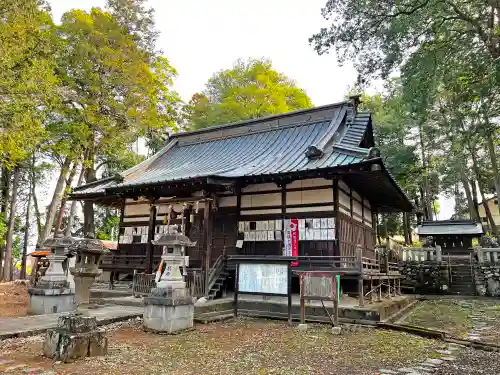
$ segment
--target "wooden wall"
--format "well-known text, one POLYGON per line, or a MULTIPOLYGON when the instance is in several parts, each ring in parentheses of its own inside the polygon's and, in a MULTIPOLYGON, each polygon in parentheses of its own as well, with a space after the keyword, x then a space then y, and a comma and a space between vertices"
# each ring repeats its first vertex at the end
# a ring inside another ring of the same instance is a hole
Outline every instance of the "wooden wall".
MULTIPOLYGON (((334 190, 336 183, 331 180, 316 178, 305 180, 298 180, 279 188, 275 183, 254 184, 242 188, 239 194, 219 196, 215 204, 217 208, 212 214, 212 228, 211 235, 212 247, 211 262, 215 261, 226 249, 227 254, 264 255, 282 255, 282 235, 269 233, 278 229, 274 226, 276 221, 283 223, 283 219, 298 218, 302 226, 315 225, 321 221, 325 226, 328 219, 333 219, 329 223, 334 223, 334 228, 329 227, 322 232, 312 232, 302 230, 299 243, 299 255, 324 256, 353 254, 356 244, 362 244, 366 249, 365 256, 373 255, 374 239, 371 206, 369 202, 339 180, 337 194, 334 190), (244 223, 251 223, 253 229, 260 237, 250 237, 244 230, 244 223), (235 247, 238 239, 244 240, 241 248, 235 247), (335 210, 335 199, 338 195, 338 216, 335 210), (262 237, 264 227, 267 232, 267 237, 262 237)), ((147 247, 145 238, 134 237, 135 244, 124 243, 125 231, 131 232, 127 227, 148 226, 150 207, 148 200, 141 200, 127 200, 124 208, 119 249, 130 254, 140 255, 145 253, 147 247)), ((188 235, 193 241, 197 241, 197 247, 189 250, 191 266, 198 267, 204 263, 204 203, 199 203, 197 213, 193 212, 189 215, 188 235)), ((165 203, 166 197, 157 201, 156 232, 161 231, 169 203, 165 203)), ((183 204, 176 204, 173 211, 182 212, 183 204)), ((155 263, 161 254, 161 249, 155 248, 155 263)), ((181 225, 180 215, 170 223, 181 225)))

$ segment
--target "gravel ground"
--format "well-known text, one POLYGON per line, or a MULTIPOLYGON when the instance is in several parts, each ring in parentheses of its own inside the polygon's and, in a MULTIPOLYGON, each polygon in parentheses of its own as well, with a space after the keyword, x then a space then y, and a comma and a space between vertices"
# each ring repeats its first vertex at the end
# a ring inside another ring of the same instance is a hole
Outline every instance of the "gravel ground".
POLYGON ((447 362, 441 365, 433 375, 496 375, 500 374, 500 353, 493 352, 489 352, 467 348, 468 349, 463 349, 453 362, 447 362))
MULTIPOLYGON (((132 321, 123 326, 110 326, 108 356, 90 358, 70 364, 55 363, 41 356, 42 338, 13 339, 0 345, 0 359, 14 361, 8 366, 24 365, 24 368, 38 368, 57 374, 96 375, 103 374, 167 374, 171 375, 200 374, 246 374, 285 374, 290 375, 315 374, 376 375, 379 368, 396 368, 411 365, 434 354, 437 348, 442 348, 442 343, 405 334, 371 329, 358 330, 337 336, 331 334, 331 329, 325 325, 309 326, 308 331, 299 331, 281 322, 249 319, 238 320, 197 326, 195 330, 172 336, 157 335, 143 332, 138 321, 132 321)), ((20 366, 17 370, 8 371, 0 366, 0 373, 22 374, 24 370, 20 366)))

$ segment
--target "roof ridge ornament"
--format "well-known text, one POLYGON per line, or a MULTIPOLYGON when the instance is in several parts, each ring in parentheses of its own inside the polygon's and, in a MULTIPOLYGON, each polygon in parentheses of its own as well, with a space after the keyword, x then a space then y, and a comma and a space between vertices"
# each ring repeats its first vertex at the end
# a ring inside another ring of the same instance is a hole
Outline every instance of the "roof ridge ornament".
POLYGON ((324 154, 324 153, 322 149, 315 145, 312 145, 308 146, 305 152, 306 157, 311 160, 321 158, 324 154))
POLYGON ((372 147, 368 149, 368 151, 366 159, 371 159, 380 158, 381 156, 381 154, 379 148, 375 147, 372 147))

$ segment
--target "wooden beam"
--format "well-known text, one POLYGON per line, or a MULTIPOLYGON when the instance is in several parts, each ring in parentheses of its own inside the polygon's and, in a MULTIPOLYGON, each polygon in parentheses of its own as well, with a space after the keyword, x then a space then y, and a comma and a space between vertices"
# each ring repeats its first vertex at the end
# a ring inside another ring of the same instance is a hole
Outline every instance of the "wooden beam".
POLYGON ((146 273, 153 273, 154 246, 152 242, 154 238, 155 229, 156 215, 156 206, 152 203, 150 207, 150 212, 148 226, 148 235, 146 263, 146 273))
POLYGON ((353 216, 353 199, 352 190, 350 187, 349 191, 350 205, 350 215, 352 219, 353 216))
POLYGON ((333 192, 334 214, 335 218, 335 241, 334 252, 334 256, 340 256, 340 232, 339 227, 340 229, 339 207, 339 186, 338 182, 339 182, 337 178, 334 178, 333 181, 333 188, 332 186, 333 192))
POLYGON ((212 217, 213 215, 211 211, 212 201, 210 200, 205 203, 204 212, 204 234, 205 256, 205 295, 207 295, 209 291, 208 289, 209 275, 211 263, 212 241, 212 217))

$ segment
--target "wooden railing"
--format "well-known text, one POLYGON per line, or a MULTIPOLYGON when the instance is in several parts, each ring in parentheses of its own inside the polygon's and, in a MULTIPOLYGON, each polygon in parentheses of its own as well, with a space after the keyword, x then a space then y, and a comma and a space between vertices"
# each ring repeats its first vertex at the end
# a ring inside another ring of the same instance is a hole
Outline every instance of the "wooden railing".
POLYGON ((381 272, 381 268, 380 263, 376 260, 378 259, 374 259, 363 257, 362 258, 362 265, 363 273, 369 273, 367 274, 374 273, 379 273, 381 272))
POLYGON ((150 294, 152 289, 156 287, 156 283, 155 279, 156 273, 151 274, 141 273, 134 272, 133 279, 132 289, 134 297, 146 296, 150 294))
MULTIPOLYGON (((253 255, 245 256, 228 256, 228 264, 238 259, 239 263, 245 260, 256 262, 260 261, 265 262, 270 259, 279 258, 284 258, 288 259, 292 262, 298 262, 298 266, 293 269, 299 271, 309 270, 340 271, 344 273, 357 274, 371 274, 384 273, 380 262, 376 259, 361 256, 363 252, 359 251, 358 256, 302 256, 290 257, 268 256, 257 256, 253 255)), ((397 263, 388 263, 388 272, 395 273, 399 273, 399 271, 397 263)))
POLYGON ((209 271, 207 280, 205 280, 205 295, 207 295, 213 286, 220 276, 221 272, 225 269, 226 265, 226 259, 225 252, 221 255, 220 255, 214 263, 209 271))
MULTIPOLYGON (((133 276, 133 281, 132 288, 134 297, 146 296, 151 294, 151 290, 156 287, 155 276, 156 278, 156 273, 151 274, 135 272, 133 276)), ((202 270, 198 268, 188 269, 185 277, 186 287, 190 292, 190 295, 198 298, 204 295, 204 285, 203 274, 202 270)))
POLYGON ((191 296, 198 298, 204 296, 204 279, 203 272, 201 268, 197 268, 195 269, 188 269, 187 274, 185 278, 186 284, 186 288, 190 289, 191 296))

